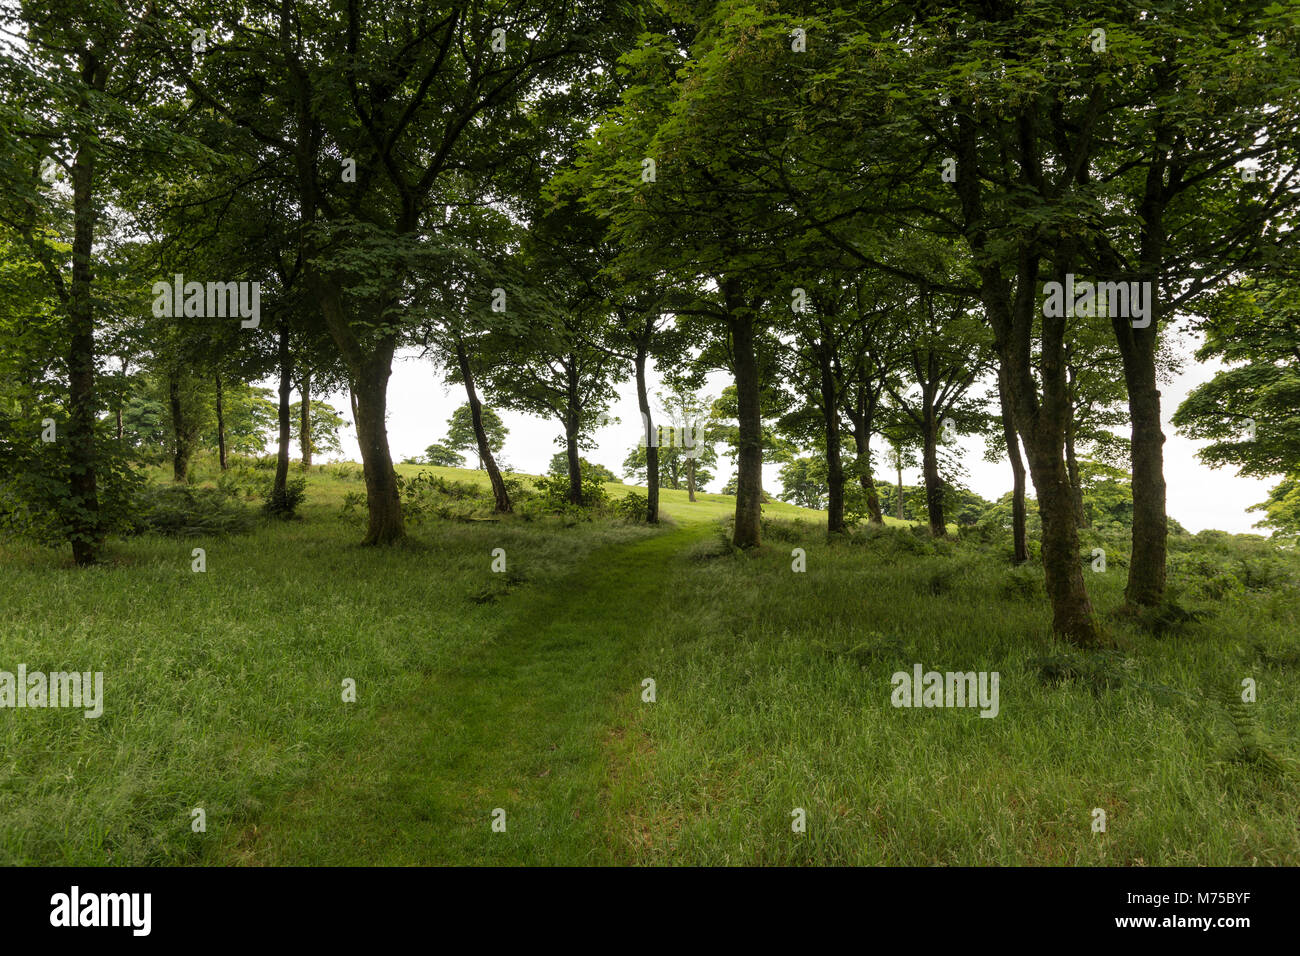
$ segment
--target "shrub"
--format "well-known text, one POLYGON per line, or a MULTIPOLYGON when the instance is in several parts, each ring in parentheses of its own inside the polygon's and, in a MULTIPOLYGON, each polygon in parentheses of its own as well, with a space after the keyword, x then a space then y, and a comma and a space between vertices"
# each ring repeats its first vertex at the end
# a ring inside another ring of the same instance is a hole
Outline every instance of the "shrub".
POLYGON ((1051 687, 1076 682, 1090 688, 1094 694, 1122 686, 1136 674, 1136 662, 1119 651, 1111 650, 1084 651, 1072 649, 1065 649, 1058 652, 1029 660, 1029 665, 1036 673, 1041 682, 1051 687))
MULTIPOLYGON (((53 547, 67 544, 77 522, 79 505, 72 499, 68 479, 70 464, 68 442, 64 440, 41 442, 39 428, 33 428, 30 420, 11 417, 0 412, 0 532, 53 547)), ((96 425, 96 471, 99 518, 104 534, 130 533, 135 522, 139 496, 146 483, 137 466, 138 454, 114 439, 107 418, 96 425)), ((39 411, 32 416, 38 423, 41 417, 55 417, 60 429, 67 427, 55 410, 39 411)))
POLYGON ((137 513, 130 533, 139 534, 148 532, 177 536, 192 536, 216 534, 234 534, 248 531, 254 523, 255 515, 251 510, 217 488, 197 488, 186 485, 155 485, 145 488, 137 498, 137 513))
POLYGON ((1161 602, 1153 606, 1122 607, 1116 612, 1118 616, 1129 621, 1144 631, 1156 637, 1161 637, 1186 631, 1190 626, 1203 620, 1209 615, 1205 610, 1190 608, 1181 603, 1178 588, 1169 585, 1161 602))
POLYGON ((647 516, 648 504, 648 498, 636 492, 630 492, 624 497, 616 501, 613 506, 613 510, 616 516, 624 520, 635 522, 644 522, 647 516))
POLYGON ((229 496, 249 499, 260 498, 264 500, 269 496, 273 483, 273 477, 258 473, 249 463, 241 462, 230 465, 226 472, 220 473, 216 480, 216 487, 229 496))
POLYGON ((365 492, 361 491, 348 491, 344 496, 339 515, 344 518, 351 518, 356 516, 357 512, 367 504, 367 496, 365 492))
POLYGON ((341 480, 354 481, 361 481, 365 478, 363 469, 353 464, 344 462, 336 464, 321 466, 322 473, 329 477, 341 480))
POLYGON ((1042 600, 1045 596, 1044 574, 1041 567, 1032 565, 1027 563, 1010 569, 1006 574, 1001 585, 1001 595, 1008 600, 1022 601, 1042 600))
POLYGON ((544 509, 573 517, 582 517, 587 512, 603 510, 611 501, 603 479, 592 469, 583 469, 581 473, 581 487, 583 504, 580 508, 569 503, 569 479, 567 474, 543 476, 536 479, 536 488, 544 509))
POLYGON ((776 542, 795 542, 806 539, 814 532, 814 526, 809 523, 796 519, 780 519, 763 516, 760 519, 760 540, 776 542))
POLYGON ((306 497, 306 478, 299 477, 287 480, 284 490, 279 492, 272 486, 267 492, 264 500, 263 511, 268 515, 285 519, 294 517, 298 507, 306 497))
POLYGON ((417 524, 430 516, 442 518, 465 518, 480 510, 493 507, 493 501, 490 490, 475 483, 446 479, 425 470, 410 478, 397 474, 398 493, 401 498, 404 518, 417 524))

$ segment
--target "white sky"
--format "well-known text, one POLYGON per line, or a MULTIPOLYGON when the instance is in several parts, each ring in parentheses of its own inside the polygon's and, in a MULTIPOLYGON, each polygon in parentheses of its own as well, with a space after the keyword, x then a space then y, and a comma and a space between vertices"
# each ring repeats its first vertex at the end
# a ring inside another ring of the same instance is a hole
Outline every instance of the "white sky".
MULTIPOLYGON (((1190 390, 1213 375, 1214 367, 1188 360, 1184 372, 1163 390, 1162 409, 1166 437, 1165 462, 1169 514, 1193 533, 1209 527, 1237 533, 1262 533, 1251 527, 1262 515, 1245 511, 1248 506, 1263 501, 1274 481, 1237 477, 1233 469, 1210 470, 1194 457, 1201 444, 1179 436, 1168 419, 1190 390)), ((417 359, 413 352, 395 361, 389 388, 388 433, 394 460, 421 455, 428 445, 444 439, 447 419, 467 399, 461 386, 443 387, 430 362, 417 359)), ((509 431, 502 458, 517 472, 545 473, 552 455, 563 447, 554 440, 563 433, 559 423, 497 408, 509 431)), ((597 447, 583 456, 606 466, 622 479, 622 461, 642 435, 634 385, 630 381, 622 386, 610 416, 619 419, 596 432, 597 447)), ((971 489, 992 501, 1011 489, 1010 468, 1006 461, 986 463, 982 438, 959 439, 971 489)), ((706 490, 719 491, 735 469, 728 457, 721 455, 717 476, 706 490)), ((360 461, 354 428, 348 426, 342 437, 344 460, 360 461)), ((716 398, 731 379, 724 373, 712 373, 703 394, 716 398)), ((780 491, 777 465, 764 465, 764 486, 772 493, 780 491)), ((322 396, 351 422, 350 406, 346 394, 322 396)), ((910 484, 921 484, 920 468, 904 469, 904 481, 910 484)), ((882 481, 894 480, 882 458, 877 457, 877 475, 882 481)), ((652 375, 651 402, 659 381, 652 375)), ((475 457, 466 455, 471 468, 475 457)))

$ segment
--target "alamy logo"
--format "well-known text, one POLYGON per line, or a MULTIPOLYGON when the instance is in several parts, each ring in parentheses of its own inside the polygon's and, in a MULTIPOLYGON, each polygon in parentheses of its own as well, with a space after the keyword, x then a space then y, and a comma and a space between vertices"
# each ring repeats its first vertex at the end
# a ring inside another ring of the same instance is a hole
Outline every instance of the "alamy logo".
POLYGON ((242 317, 241 328, 257 328, 260 321, 260 282, 185 282, 182 274, 176 274, 172 284, 162 281, 154 282, 151 292, 155 297, 153 315, 160 318, 199 317, 242 317))
POLYGON ((679 427, 667 426, 650 427, 646 415, 642 413, 644 425, 639 447, 647 446, 645 432, 649 430, 649 447, 680 447, 685 449, 685 457, 689 459, 699 458, 703 453, 705 438, 705 428, 699 425, 688 425, 679 427))
POLYGON ((923 672, 922 664, 916 663, 912 673, 895 672, 891 679, 894 686, 890 701, 895 708, 908 707, 981 707, 980 717, 995 718, 999 711, 999 672, 923 672))
POLYGON ((1088 281, 1076 282, 1074 274, 1066 274, 1066 285, 1053 281, 1045 284, 1042 314, 1046 317, 1080 317, 1131 318, 1133 328, 1145 328, 1150 325, 1152 302, 1151 282, 1145 281, 1092 283, 1088 281))
POLYGON ((59 707, 84 709, 84 718, 95 719, 103 714, 103 672, 52 672, 48 674, 36 671, 28 672, 24 664, 19 664, 16 674, 0 670, 0 708, 36 708, 59 707))
POLYGON ((73 885, 69 893, 56 893, 51 898, 50 925, 56 927, 130 927, 136 937, 147 936, 151 933, 151 893, 96 893, 81 894, 78 886, 73 885))

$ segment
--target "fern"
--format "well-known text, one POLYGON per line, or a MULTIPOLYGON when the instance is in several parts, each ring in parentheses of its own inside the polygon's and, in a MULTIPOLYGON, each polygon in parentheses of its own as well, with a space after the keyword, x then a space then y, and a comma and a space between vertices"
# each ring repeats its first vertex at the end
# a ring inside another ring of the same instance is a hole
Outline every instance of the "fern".
POLYGON ((1238 690, 1231 685, 1220 692, 1219 698, 1238 739, 1238 748, 1234 758, 1240 762, 1261 767, 1273 776, 1286 777, 1295 771, 1294 761, 1273 751, 1259 726, 1252 706, 1243 701, 1238 690))

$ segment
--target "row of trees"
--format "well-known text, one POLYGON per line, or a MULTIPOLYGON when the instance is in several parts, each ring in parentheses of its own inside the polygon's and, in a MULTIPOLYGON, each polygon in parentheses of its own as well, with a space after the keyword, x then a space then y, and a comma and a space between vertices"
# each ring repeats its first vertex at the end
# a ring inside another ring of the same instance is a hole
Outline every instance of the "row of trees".
POLYGON ((1180 315, 1208 316, 1207 357, 1267 350, 1285 385, 1249 407, 1224 401, 1234 381, 1200 394, 1187 427, 1218 439, 1251 417, 1259 468, 1295 472, 1294 406, 1295 304, 1300 12, 1286 4, 1067 2, 758 5, 730 0, 655 3, 512 0, 407 4, 378 0, 289 0, 263 9, 213 0, 184 4, 115 0, 21 3, 6 14, 0 128, 6 350, 23 386, 6 386, 5 449, 26 468, 67 475, 59 514, 78 563, 93 563, 112 524, 109 487, 121 471, 106 414, 129 366, 230 384, 279 377, 280 483, 292 429, 289 395, 347 387, 366 476, 369 544, 391 544, 406 533, 385 425, 388 379, 398 350, 418 347, 465 394, 470 426, 500 512, 512 510, 485 424, 482 397, 560 425, 572 504, 582 504, 581 453, 622 383, 633 382, 641 409, 649 521, 657 521, 662 449, 648 395, 653 370, 678 393, 698 392, 711 369, 729 372, 734 384, 712 405, 736 457, 734 544, 759 546, 763 464, 790 442, 825 461, 829 533, 844 531, 846 486, 861 488, 871 521, 883 517, 873 474, 876 435, 894 430, 892 467, 914 448, 924 477, 928 526, 946 534, 944 434, 986 431, 1011 462, 1016 559, 1024 560, 1026 471, 1036 493, 1054 628, 1082 645, 1100 638, 1078 556, 1084 460, 1128 460, 1133 507, 1127 602, 1148 606, 1164 599, 1167 525, 1160 388, 1180 315), (265 313, 253 326, 218 315, 150 316, 149 289, 173 276, 259 283, 265 313), (31 450, 34 417, 60 418, 59 450, 31 450), (1076 278, 1089 293, 1054 309, 1048 284, 1074 290, 1076 278), (1103 304, 1088 283, 1113 284, 1103 304), (1288 319, 1258 321, 1276 305, 1288 319))

